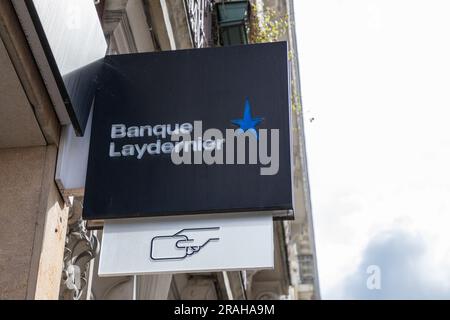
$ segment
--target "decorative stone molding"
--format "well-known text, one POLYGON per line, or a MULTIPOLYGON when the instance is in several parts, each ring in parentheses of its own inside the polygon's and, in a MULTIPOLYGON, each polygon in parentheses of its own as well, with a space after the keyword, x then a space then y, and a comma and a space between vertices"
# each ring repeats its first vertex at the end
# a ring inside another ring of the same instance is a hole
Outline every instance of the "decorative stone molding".
POLYGON ((154 275, 140 275, 136 276, 135 282, 136 290, 136 300, 166 300, 168 297, 171 284, 172 280, 172 274, 156 274, 154 275))
POLYGON ((99 295, 94 298, 104 300, 134 300, 134 288, 135 282, 133 276, 129 276, 127 277, 116 277, 108 279, 108 282, 112 282, 106 289, 106 290, 99 295))
POLYGON ((280 296, 278 293, 269 291, 265 291, 258 294, 255 298, 257 300, 280 300, 280 296))
POLYGON ((95 231, 88 231, 86 228, 86 222, 82 220, 81 216, 82 208, 82 204, 81 199, 75 197, 69 212, 68 226, 64 251, 63 268, 60 289, 60 299, 67 300, 75 300, 86 299, 88 292, 90 295, 89 285, 91 273, 90 262, 98 255, 100 247, 95 231))
POLYGON ((181 300, 217 300, 219 291, 217 277, 212 274, 188 274, 186 281, 182 287, 179 287, 181 300))
POLYGON ((113 1, 107 2, 103 14, 103 29, 109 41, 109 49, 110 53, 132 53, 137 52, 137 48, 130 25, 130 22, 126 10, 128 2, 127 0, 117 0, 113 1))

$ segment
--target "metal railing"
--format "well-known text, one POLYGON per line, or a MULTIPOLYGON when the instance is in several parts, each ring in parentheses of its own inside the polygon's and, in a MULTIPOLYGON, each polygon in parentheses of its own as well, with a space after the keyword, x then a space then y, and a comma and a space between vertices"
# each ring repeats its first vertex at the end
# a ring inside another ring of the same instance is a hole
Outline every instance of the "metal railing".
POLYGON ((213 0, 184 0, 185 6, 192 41, 194 48, 199 48, 208 47, 212 45, 211 29, 211 18, 213 10, 213 0))

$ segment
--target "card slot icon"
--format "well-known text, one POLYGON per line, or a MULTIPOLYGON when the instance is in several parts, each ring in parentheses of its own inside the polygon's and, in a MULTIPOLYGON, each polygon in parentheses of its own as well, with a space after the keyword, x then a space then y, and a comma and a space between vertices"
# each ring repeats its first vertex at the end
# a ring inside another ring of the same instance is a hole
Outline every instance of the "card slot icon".
POLYGON ((219 237, 215 236, 220 227, 209 227, 207 228, 187 228, 179 231, 172 235, 155 236, 151 241, 150 250, 150 258, 155 261, 174 260, 181 260, 191 256, 199 252, 210 243, 216 241, 220 241, 219 237))

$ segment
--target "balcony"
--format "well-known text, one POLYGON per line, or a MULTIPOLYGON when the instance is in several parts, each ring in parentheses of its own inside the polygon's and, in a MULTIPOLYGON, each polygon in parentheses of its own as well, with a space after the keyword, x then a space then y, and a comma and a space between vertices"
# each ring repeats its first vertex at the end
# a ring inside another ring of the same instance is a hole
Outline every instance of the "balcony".
POLYGON ((248 44, 248 36, 247 34, 249 26, 248 26, 250 7, 249 1, 224 1, 216 3, 216 19, 218 31, 218 43, 222 46, 248 44))
POLYGON ((193 46, 197 48, 216 46, 224 46, 245 44, 249 43, 248 35, 250 11, 250 1, 246 0, 233 1, 215 0, 184 0, 187 18, 193 46))

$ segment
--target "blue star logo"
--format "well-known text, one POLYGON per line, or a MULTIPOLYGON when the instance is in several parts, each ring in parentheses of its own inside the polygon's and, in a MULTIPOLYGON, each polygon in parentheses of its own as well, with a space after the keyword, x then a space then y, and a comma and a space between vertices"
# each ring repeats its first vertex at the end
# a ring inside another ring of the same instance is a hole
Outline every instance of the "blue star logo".
POLYGON ((240 127, 237 131, 237 132, 241 131, 241 133, 243 133, 249 131, 253 132, 256 136, 257 139, 258 137, 258 133, 256 129, 256 126, 260 124, 263 120, 263 118, 259 117, 252 118, 251 111, 251 107, 248 99, 247 97, 245 104, 244 115, 242 119, 237 119, 231 120, 232 123, 240 127))

